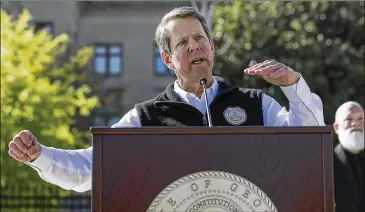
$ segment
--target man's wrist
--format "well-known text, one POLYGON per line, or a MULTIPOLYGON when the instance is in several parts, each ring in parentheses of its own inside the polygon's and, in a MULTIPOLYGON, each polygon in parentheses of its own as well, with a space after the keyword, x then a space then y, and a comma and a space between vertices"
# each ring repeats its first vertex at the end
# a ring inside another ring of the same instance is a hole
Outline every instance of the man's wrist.
POLYGON ((297 84, 299 81, 301 77, 301 76, 298 72, 294 72, 295 78, 292 83, 288 83, 287 85, 281 85, 279 86, 286 87, 291 86, 297 84))
POLYGON ((48 169, 48 168, 51 164, 53 161, 53 153, 52 149, 45 146, 41 145, 41 150, 40 154, 37 158, 30 162, 28 162, 24 163, 32 167, 36 167, 38 169, 42 171, 48 169))

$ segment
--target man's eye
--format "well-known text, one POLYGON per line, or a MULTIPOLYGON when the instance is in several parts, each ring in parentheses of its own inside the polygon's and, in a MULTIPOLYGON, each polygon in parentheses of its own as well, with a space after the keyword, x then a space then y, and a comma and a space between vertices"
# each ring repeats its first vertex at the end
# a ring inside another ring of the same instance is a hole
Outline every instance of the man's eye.
POLYGON ((201 36, 197 36, 196 38, 197 40, 201 40, 205 37, 201 36))
POLYGON ((181 41, 176 45, 179 46, 186 44, 185 43, 185 41, 181 41))

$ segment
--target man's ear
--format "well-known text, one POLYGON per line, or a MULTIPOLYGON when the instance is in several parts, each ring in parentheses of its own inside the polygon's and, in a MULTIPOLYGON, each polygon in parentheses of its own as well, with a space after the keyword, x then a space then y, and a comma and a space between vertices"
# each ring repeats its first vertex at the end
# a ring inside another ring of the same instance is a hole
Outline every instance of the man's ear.
POLYGON ((164 63, 170 70, 174 70, 174 67, 172 63, 172 59, 171 56, 164 51, 161 51, 160 54, 161 58, 164 63))
POLYGON ((214 44, 213 40, 209 40, 212 53, 213 53, 213 56, 215 56, 214 45, 214 44))
POLYGON ((338 134, 339 124, 335 122, 333 125, 334 131, 337 135, 338 134))

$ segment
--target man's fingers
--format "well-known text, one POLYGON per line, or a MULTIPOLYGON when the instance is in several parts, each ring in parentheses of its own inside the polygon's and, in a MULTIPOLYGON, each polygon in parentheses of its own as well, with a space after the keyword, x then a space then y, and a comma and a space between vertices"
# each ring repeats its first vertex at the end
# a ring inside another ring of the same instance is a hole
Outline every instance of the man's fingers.
POLYGON ((266 61, 259 63, 258 63, 255 61, 251 61, 249 64, 249 68, 247 68, 246 67, 245 72, 249 70, 252 70, 259 66, 267 63, 271 61, 267 60, 266 61))
POLYGON ((268 65, 262 68, 258 69, 256 69, 249 71, 249 74, 254 75, 269 76, 269 75, 274 73, 279 69, 283 67, 283 65, 279 63, 276 64, 268 65))
POLYGON ((270 65, 272 65, 278 63, 274 60, 267 60, 261 63, 257 64, 254 66, 248 69, 255 70, 260 69, 270 65))
POLYGON ((41 150, 41 146, 38 144, 35 145, 28 149, 27 155, 31 158, 34 159, 32 158, 38 157, 38 154, 39 156, 41 150))
POLYGON ((26 130, 23 131, 22 130, 19 134, 19 138, 20 136, 21 140, 25 146, 26 145, 28 147, 32 146, 34 142, 34 137, 30 131, 26 130))
POLYGON ((26 153, 28 148, 24 145, 20 137, 15 137, 15 139, 13 141, 19 150, 23 152, 24 153, 26 153))
POLYGON ((8 153, 13 159, 14 157, 14 159, 19 161, 20 159, 20 157, 16 154, 15 153, 12 149, 9 149, 8 153))
POLYGON ((27 153, 22 152, 16 145, 13 140, 12 142, 10 142, 9 146, 9 150, 13 150, 12 151, 18 158, 20 158, 26 154, 27 153))
POLYGON ((265 67, 261 69, 255 70, 255 74, 260 75, 269 75, 274 73, 279 69, 283 67, 279 62, 278 64, 270 65, 265 67))
MULTIPOLYGON (((20 162, 30 162, 30 161, 35 158, 33 158, 24 153, 23 152, 22 156, 20 156, 16 153, 16 149, 12 148, 13 149, 9 149, 8 154, 14 159, 20 162)), ((40 151, 38 154, 39 156, 40 151)), ((34 155, 36 155, 35 153, 34 155)))
POLYGON ((263 63, 251 69, 254 70, 259 70, 267 67, 273 65, 277 64, 278 63, 274 60, 270 60, 266 61, 263 63))
POLYGON ((256 75, 255 71, 258 70, 259 70, 271 65, 277 64, 278 63, 274 60, 267 60, 261 63, 256 64, 244 70, 245 73, 248 74, 252 75, 256 75))

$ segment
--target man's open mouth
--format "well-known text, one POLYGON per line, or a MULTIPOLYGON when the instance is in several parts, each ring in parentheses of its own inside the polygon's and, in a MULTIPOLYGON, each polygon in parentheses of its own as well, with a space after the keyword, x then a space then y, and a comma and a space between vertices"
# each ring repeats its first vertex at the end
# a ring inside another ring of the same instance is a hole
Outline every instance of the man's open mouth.
POLYGON ((205 59, 203 58, 197 58, 193 60, 192 60, 191 64, 199 64, 203 62, 204 62, 205 59))

